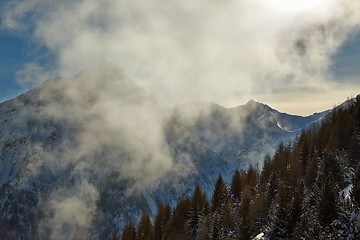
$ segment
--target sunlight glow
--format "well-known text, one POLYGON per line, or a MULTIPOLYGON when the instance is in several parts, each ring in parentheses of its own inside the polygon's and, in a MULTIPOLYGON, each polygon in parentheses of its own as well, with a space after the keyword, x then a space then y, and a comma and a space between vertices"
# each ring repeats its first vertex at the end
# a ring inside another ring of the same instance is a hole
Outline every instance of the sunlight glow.
POLYGON ((269 8, 279 13, 292 14, 302 13, 306 11, 311 10, 318 7, 325 7, 326 5, 329 1, 327 0, 269 0, 267 1, 262 1, 262 3, 266 5, 269 8))

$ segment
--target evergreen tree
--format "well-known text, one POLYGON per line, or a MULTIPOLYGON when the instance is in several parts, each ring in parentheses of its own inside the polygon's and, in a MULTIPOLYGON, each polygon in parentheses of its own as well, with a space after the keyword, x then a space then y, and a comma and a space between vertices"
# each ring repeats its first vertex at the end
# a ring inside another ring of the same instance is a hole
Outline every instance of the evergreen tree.
POLYGON ((304 197, 304 189, 305 187, 303 182, 301 182, 299 186, 297 186, 293 193, 292 197, 289 204, 288 214, 286 222, 286 235, 288 236, 292 236, 295 229, 299 224, 301 216, 303 213, 303 209, 302 209, 304 197))
POLYGON ((206 214, 208 215, 205 215, 200 218, 199 229, 198 235, 196 239, 199 240, 206 240, 211 239, 212 217, 212 215, 210 214, 206 214))
POLYGON ((113 233, 112 238, 112 240, 118 240, 118 236, 117 233, 113 233))
MULTIPOLYGON (((124 227, 122 234, 121 240, 137 240, 136 230, 135 226, 131 223, 127 223, 124 227)), ((114 234, 113 236, 113 240, 114 240, 114 234)), ((116 234, 116 238, 117 240, 117 236, 116 234)))
POLYGON ((350 194, 351 200, 354 205, 357 209, 360 209, 360 164, 357 168, 352 180, 352 187, 350 191, 350 194))
POLYGON ((286 196, 288 192, 286 186, 285 187, 283 183, 279 186, 279 193, 276 198, 271 207, 269 213, 269 221, 268 226, 266 229, 268 238, 271 239, 287 239, 287 232, 286 230, 287 222, 288 201, 287 203, 288 196, 286 196))
POLYGON ((195 239, 198 234, 200 222, 200 218, 208 212, 208 203, 205 195, 201 190, 199 186, 197 185, 194 191, 191 201, 191 205, 188 218, 189 226, 192 236, 195 239))
POLYGON ((225 198, 225 200, 221 207, 220 214, 220 223, 222 231, 221 230, 222 235, 228 238, 232 238, 234 233, 235 227, 235 215, 233 207, 233 202, 231 198, 229 197, 227 198, 225 198))
POLYGON ((303 213, 300 218, 300 220, 296 226, 292 235, 292 239, 312 239, 316 240, 321 238, 320 237, 321 227, 317 217, 318 213, 316 193, 313 193, 317 191, 316 189, 314 192, 307 192, 304 196, 304 200, 302 205, 302 209, 303 213))
POLYGON ((236 170, 233 175, 232 177, 231 186, 231 192, 235 199, 235 200, 240 201, 241 197, 242 185, 241 187, 242 183, 241 178, 241 174, 239 170, 236 170))
POLYGON ((339 219, 333 222, 332 224, 336 229, 336 236, 340 239, 344 239, 351 240, 360 239, 360 234, 359 229, 357 225, 358 218, 359 216, 358 211, 356 211, 350 201, 348 201, 345 199, 341 208, 341 211, 339 215, 339 219))
POLYGON ((342 181, 343 177, 341 166, 336 156, 335 152, 326 149, 323 151, 323 155, 320 161, 320 169, 319 176, 317 180, 318 190, 318 214, 319 220, 321 224, 324 228, 328 228, 332 222, 337 219, 338 213, 338 195, 339 189, 338 184, 342 181))
POLYGON ((318 211, 319 220, 323 227, 329 227, 332 222, 337 219, 338 215, 338 189, 335 183, 330 179, 332 178, 328 177, 324 180, 323 186, 320 189, 320 194, 318 202, 318 206, 319 212, 318 211))
POLYGON ((153 238, 153 226, 151 221, 149 215, 144 212, 141 217, 137 233, 137 239, 140 240, 152 240, 153 238))
POLYGON ((212 203, 211 207, 211 211, 213 212, 217 211, 220 207, 225 195, 226 189, 225 183, 224 182, 221 176, 219 176, 216 182, 214 190, 212 197, 211 203, 212 203))
POLYGON ((263 165, 260 178, 260 184, 261 186, 265 186, 269 179, 271 175, 272 173, 273 175, 273 164, 271 156, 268 154, 266 154, 263 165))
POLYGON ((248 186, 251 191, 252 196, 255 192, 256 187, 258 178, 258 174, 257 167, 253 167, 251 164, 248 169, 244 175, 243 179, 244 179, 243 183, 242 185, 244 189, 246 185, 247 186, 248 186))
POLYGON ((318 172, 318 166, 316 157, 314 152, 311 152, 309 156, 308 155, 307 165, 306 167, 304 179, 305 185, 307 188, 312 189, 316 181, 317 176, 318 172))
POLYGON ((264 225, 268 222, 268 220, 267 216, 270 205, 270 203, 268 207, 266 196, 266 193, 263 192, 258 188, 255 195, 252 198, 250 202, 249 217, 251 229, 251 231, 254 235, 259 234, 264 225))
POLYGON ((190 232, 188 226, 188 215, 190 208, 191 204, 189 200, 184 198, 179 201, 166 227, 166 239, 177 240, 183 240, 190 238, 190 232))
POLYGON ((251 197, 250 189, 248 187, 246 188, 245 188, 243 192, 241 201, 240 206, 240 233, 241 239, 242 239, 246 240, 251 239, 251 222, 249 216, 250 207, 251 197))
POLYGON ((160 205, 158 208, 157 214, 154 221, 154 239, 157 240, 161 240, 165 239, 165 227, 167 222, 170 218, 171 213, 170 211, 170 207, 167 205, 160 205))

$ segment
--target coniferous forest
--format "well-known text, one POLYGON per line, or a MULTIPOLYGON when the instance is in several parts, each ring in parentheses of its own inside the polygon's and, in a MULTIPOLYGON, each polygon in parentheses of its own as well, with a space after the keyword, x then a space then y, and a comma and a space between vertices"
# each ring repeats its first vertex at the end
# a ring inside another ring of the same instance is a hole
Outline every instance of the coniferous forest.
POLYGON ((292 144, 280 144, 273 156, 266 156, 262 168, 256 167, 251 167, 245 171, 235 171, 231 182, 228 186, 219 175, 212 196, 209 200, 198 186, 190 199, 185 198, 180 200, 173 210, 166 204, 158 206, 158 212, 153 220, 144 212, 138 224, 126 223, 122 233, 114 233, 113 238, 127 240, 145 239, 152 240, 169 239, 173 240, 190 239, 276 239, 360 239, 360 169, 359 165, 360 155, 360 95, 335 109, 324 118, 320 124, 310 126, 300 134, 292 144))

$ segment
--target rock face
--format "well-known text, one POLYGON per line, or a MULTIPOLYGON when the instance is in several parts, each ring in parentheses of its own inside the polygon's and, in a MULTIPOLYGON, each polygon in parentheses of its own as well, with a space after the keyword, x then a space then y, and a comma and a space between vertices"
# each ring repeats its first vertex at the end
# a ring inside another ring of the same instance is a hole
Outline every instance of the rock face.
POLYGON ((132 82, 119 70, 107 63, 100 63, 81 72, 73 78, 60 78, 47 81, 38 88, 0 104, 0 235, 8 239, 108 239, 113 231, 122 227, 124 222, 132 219, 136 221, 143 210, 155 215, 157 203, 167 202, 174 206, 180 197, 191 195, 196 183, 210 196, 217 177, 221 174, 227 182, 235 169, 244 169, 251 164, 261 163, 265 155, 272 152, 275 146, 282 141, 292 140, 301 129, 321 118, 326 112, 306 117, 294 116, 278 112, 268 106, 251 100, 245 105, 233 108, 225 108, 213 103, 194 102, 167 109, 161 108, 149 93, 132 82))

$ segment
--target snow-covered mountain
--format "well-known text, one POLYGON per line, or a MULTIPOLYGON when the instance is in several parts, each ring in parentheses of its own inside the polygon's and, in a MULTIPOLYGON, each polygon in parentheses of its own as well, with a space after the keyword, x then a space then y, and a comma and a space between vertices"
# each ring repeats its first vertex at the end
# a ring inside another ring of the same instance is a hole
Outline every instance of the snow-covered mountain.
POLYGON ((165 109, 158 105, 150 93, 135 84, 115 67, 107 63, 100 63, 81 72, 73 78, 61 78, 50 80, 33 90, 0 104, 0 235, 8 239, 104 239, 109 237, 114 229, 121 228, 123 223, 131 219, 136 220, 143 210, 155 215, 157 203, 166 202, 174 206, 181 197, 190 195, 197 183, 210 196, 216 178, 221 174, 227 182, 235 169, 245 169, 251 164, 261 163, 266 153, 272 153, 277 144, 283 141, 291 141, 301 129, 322 118, 326 112, 306 117, 294 116, 279 112, 266 105, 251 100, 244 105, 233 108, 225 108, 213 103, 197 102, 180 105, 172 109, 165 109))

